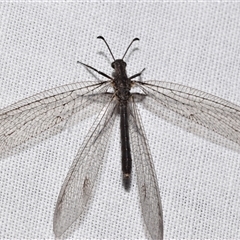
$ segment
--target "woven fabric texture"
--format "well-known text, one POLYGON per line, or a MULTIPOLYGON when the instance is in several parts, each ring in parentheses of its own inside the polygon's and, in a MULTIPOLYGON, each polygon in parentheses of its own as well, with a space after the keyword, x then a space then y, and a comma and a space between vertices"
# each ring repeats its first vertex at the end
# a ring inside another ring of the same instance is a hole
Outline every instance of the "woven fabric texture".
MULTIPOLYGON (((90 73, 82 65, 76 64, 78 60, 94 67, 110 75, 112 58, 103 42, 95 38, 100 35, 104 36, 111 48, 115 58, 121 58, 131 40, 136 37, 141 39, 132 46, 126 57, 128 75, 132 75, 146 68, 142 76, 142 80, 154 80, 174 82, 199 89, 240 105, 240 41, 240 5, 232 3, 227 4, 165 3, 52 3, 16 3, 0 5, 0 109, 13 103, 42 91, 62 85, 80 81, 88 81, 105 78, 90 73)), ((227 140, 205 128, 197 126, 183 118, 161 108, 162 113, 158 116, 140 106, 139 108, 156 170, 163 207, 165 239, 240 239, 240 146, 227 140)), ((86 112, 78 114, 76 118, 58 127, 54 133, 44 133, 38 137, 1 155, 0 168, 0 239, 54 239, 52 225, 54 209, 61 186, 75 156, 97 114, 93 108, 93 113, 86 112)), ((134 165, 132 184, 128 193, 122 187, 119 120, 117 117, 106 151, 101 171, 92 197, 84 213, 65 236, 70 239, 146 239, 146 232, 141 214, 134 165)))

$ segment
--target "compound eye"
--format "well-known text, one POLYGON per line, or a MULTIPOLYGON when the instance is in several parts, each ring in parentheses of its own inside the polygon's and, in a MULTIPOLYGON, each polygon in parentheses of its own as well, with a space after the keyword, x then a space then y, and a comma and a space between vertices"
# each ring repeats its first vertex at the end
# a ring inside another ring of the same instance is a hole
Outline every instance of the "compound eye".
POLYGON ((115 67, 114 63, 115 62, 111 63, 111 66, 114 70, 115 68, 115 67))

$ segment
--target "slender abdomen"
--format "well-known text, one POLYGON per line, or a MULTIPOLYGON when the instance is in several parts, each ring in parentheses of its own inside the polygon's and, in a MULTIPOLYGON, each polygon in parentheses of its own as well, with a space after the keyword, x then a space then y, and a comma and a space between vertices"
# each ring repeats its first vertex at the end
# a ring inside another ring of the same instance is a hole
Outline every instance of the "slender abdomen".
POLYGON ((127 102, 123 102, 121 103, 120 104, 120 124, 121 138, 121 142, 122 160, 122 168, 123 176, 126 178, 130 177, 132 166, 131 152, 130 148, 129 135, 129 124, 128 119, 127 102))

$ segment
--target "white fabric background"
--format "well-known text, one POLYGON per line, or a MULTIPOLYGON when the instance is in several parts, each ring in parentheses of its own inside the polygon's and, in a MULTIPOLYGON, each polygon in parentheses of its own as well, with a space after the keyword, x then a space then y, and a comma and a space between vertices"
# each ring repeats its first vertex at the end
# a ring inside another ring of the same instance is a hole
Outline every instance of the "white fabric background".
MULTIPOLYGON (((68 3, 31 3, 16 4, 0 4, 0 90, 0 108, 44 90, 68 83, 95 79, 85 68, 76 63, 77 59, 109 74, 112 70, 109 63, 112 59, 104 43, 95 38, 99 35, 104 35, 117 59, 121 58, 131 40, 135 37, 139 37, 141 41, 135 43, 132 49, 139 48, 126 57, 129 75, 135 74, 146 67, 142 79, 168 81, 187 85, 213 94, 240 105, 240 40, 240 5, 231 3, 227 4, 216 4, 130 3, 85 3, 80 4, 68 3), (103 52, 107 57, 102 56, 99 52, 103 52)), ((159 118, 150 112, 140 109, 142 118, 152 154, 158 179, 163 206, 165 239, 240 239, 240 147, 207 130, 199 129, 182 118, 167 112, 164 118, 159 118)), ((0 238, 33 239, 53 238, 52 221, 55 203, 62 184, 69 168, 94 118, 90 118, 64 126, 62 132, 16 148, 8 154, 1 157, 0 166, 0 238)), ((85 213, 67 234, 66 238, 79 239, 144 239, 146 236, 140 209, 134 169, 131 191, 127 194, 122 187, 121 178, 119 131, 114 129, 105 157, 104 163, 94 196, 85 213)), ((117 120, 115 129, 119 127, 117 120)))

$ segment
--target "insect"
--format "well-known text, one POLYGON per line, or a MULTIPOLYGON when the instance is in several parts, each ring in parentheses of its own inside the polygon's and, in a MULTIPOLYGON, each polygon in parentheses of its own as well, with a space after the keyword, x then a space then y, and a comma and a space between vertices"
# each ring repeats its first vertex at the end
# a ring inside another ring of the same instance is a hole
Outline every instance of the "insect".
POLYGON ((103 37, 97 37, 104 41, 114 61, 111 65, 114 70, 112 77, 84 63, 78 62, 108 79, 103 81, 78 82, 62 86, 42 92, 18 102, 5 108, 0 111, 0 152, 6 151, 69 119, 74 114, 91 105, 96 101, 101 102, 102 108, 90 129, 71 166, 60 191, 54 213, 53 228, 56 237, 61 237, 82 213, 91 195, 104 155, 104 154, 116 115, 120 115, 120 128, 122 163, 122 168, 124 187, 128 188, 131 180, 132 160, 134 161, 143 219, 147 229, 152 239, 163 239, 163 215, 157 179, 146 137, 137 106, 137 102, 152 99, 159 105, 163 106, 193 121, 206 127, 235 142, 240 144, 240 107, 223 99, 189 87, 169 82, 155 81, 139 81, 135 79, 141 75, 144 69, 140 72, 130 77, 126 75, 126 64, 123 59, 133 42, 140 40, 137 38, 133 39, 121 59, 115 59, 107 43, 103 37), (133 92, 136 87, 141 91, 133 92))

